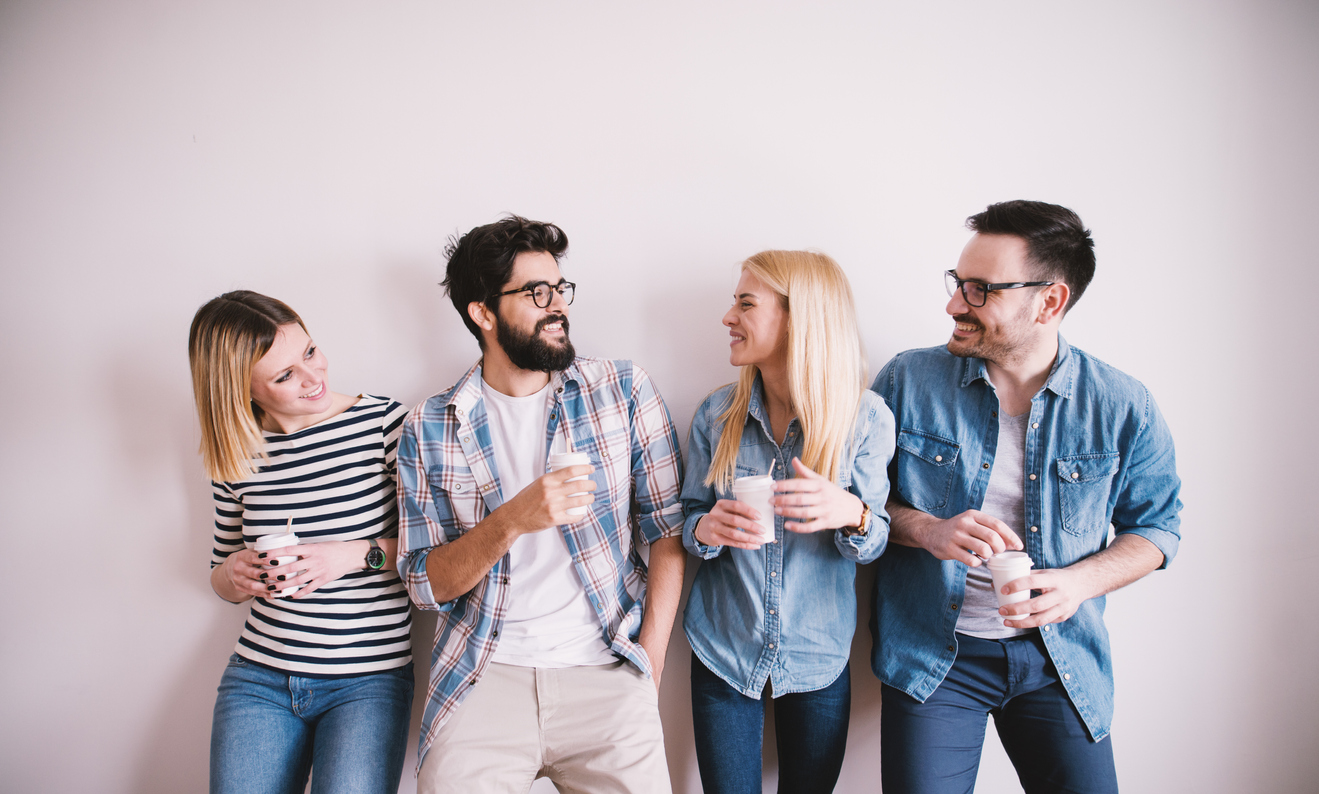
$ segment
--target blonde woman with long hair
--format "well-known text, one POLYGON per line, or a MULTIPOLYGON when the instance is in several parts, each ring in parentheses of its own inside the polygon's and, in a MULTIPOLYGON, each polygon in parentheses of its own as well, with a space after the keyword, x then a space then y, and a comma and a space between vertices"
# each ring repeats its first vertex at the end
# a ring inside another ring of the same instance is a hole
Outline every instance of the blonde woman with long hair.
POLYGON ((698 763, 705 792, 760 792, 765 694, 773 699, 781 792, 831 792, 841 770, 850 708, 849 652, 856 620, 855 567, 878 557, 887 545, 887 468, 894 449, 893 416, 866 384, 866 369, 850 286, 839 265, 824 254, 800 251, 764 251, 744 261, 732 305, 722 320, 730 334, 730 363, 741 368, 739 381, 712 392, 696 412, 691 429, 683 494, 685 546, 702 560, 683 620, 692 650, 692 699, 698 763), (774 479, 770 502, 740 501, 733 489, 739 478, 767 475, 774 479))
POLYGON ((283 302, 253 292, 236 290, 209 301, 197 311, 189 333, 189 352, 205 467, 211 479, 216 510, 211 585, 219 596, 234 603, 252 601, 249 616, 220 683, 211 736, 210 792, 303 792, 311 774, 311 792, 396 792, 403 766, 413 690, 408 598, 396 570, 395 453, 406 408, 395 401, 369 395, 348 396, 329 390, 327 361, 296 313, 283 302), (290 529, 300 542, 274 552, 254 548, 262 536, 285 534, 290 529))

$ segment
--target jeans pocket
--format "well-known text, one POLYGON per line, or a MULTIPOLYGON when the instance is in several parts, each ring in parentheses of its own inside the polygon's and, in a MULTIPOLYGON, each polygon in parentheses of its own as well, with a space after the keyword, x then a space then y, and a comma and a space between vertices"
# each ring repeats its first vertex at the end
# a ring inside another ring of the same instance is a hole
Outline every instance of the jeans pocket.
POLYGON ((249 662, 236 653, 232 653, 228 661, 227 667, 247 667, 249 662))
POLYGON ((956 469, 955 464, 961 447, 950 440, 916 430, 901 430, 897 440, 896 462, 897 478, 896 487, 901 497, 914 508, 928 512, 942 508, 947 504, 956 469))
POLYGON ((1056 462, 1059 496, 1059 506, 1063 529, 1068 533, 1078 537, 1088 537, 1098 532, 1106 533, 1109 522, 1108 506, 1113 479, 1120 467, 1120 454, 1105 452, 1071 456, 1058 458, 1056 462))

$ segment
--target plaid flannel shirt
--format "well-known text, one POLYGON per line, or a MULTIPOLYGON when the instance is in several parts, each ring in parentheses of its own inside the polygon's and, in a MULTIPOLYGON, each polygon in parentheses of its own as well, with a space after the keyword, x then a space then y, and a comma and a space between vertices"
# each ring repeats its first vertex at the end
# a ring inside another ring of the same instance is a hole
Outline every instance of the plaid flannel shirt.
MULTIPOLYGON (((677 435, 665 404, 646 373, 631 363, 579 357, 564 371, 551 375, 552 407, 546 434, 547 451, 557 432, 569 431, 572 451, 590 454, 597 497, 584 520, 561 527, 578 577, 600 618, 603 638, 614 652, 650 675, 649 659, 637 641, 642 618, 647 570, 633 539, 649 544, 661 538, 682 536, 683 516, 680 502, 681 466, 677 435)), ((421 609, 438 611, 427 700, 423 715, 418 768, 439 730, 481 678, 492 656, 507 608, 510 557, 505 554, 473 589, 450 602, 436 603, 425 570, 429 550, 460 537, 514 494, 502 493, 481 386, 480 361, 454 387, 419 404, 406 419, 398 449, 399 545, 400 573, 413 602, 421 609)))

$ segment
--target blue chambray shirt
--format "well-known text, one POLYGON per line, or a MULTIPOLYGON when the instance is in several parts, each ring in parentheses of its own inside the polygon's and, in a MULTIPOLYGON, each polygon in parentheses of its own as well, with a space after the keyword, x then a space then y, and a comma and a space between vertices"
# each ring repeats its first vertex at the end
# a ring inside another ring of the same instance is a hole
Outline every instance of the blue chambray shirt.
MULTIPOLYGON (((783 530, 783 517, 775 516, 776 542, 754 551, 701 545, 693 538, 695 525, 719 499, 733 499, 731 493, 717 491, 703 483, 719 436, 718 418, 735 389, 731 384, 712 393, 697 410, 690 432, 682 504, 685 516, 683 538, 688 551, 702 559, 684 614, 684 631, 695 654, 706 667, 744 695, 759 699, 768 679, 772 695, 819 690, 835 681, 848 661, 856 621, 855 564, 870 562, 884 552, 888 537, 888 516, 884 508, 889 493, 888 468, 894 449, 893 415, 871 391, 863 393, 850 449, 843 454, 839 484, 872 507, 866 535, 848 537, 838 530, 801 534, 783 530)), ((774 442, 760 380, 756 381, 736 463, 736 476, 771 475, 777 480, 792 476, 791 460, 803 450, 801 426, 795 418, 789 425, 783 447, 774 442)))
MULTIPOLYGON (((1178 550, 1181 499, 1172 438, 1148 390, 1140 382, 1071 346, 1059 335, 1059 351, 1046 385, 1031 401, 1025 446, 1025 528, 1016 528, 1037 570, 1069 566, 1107 547, 1110 522, 1118 534, 1131 533, 1144 537, 1164 553, 1164 568, 1178 550)), ((872 386, 893 409, 897 424, 897 451, 890 471, 897 500, 942 519, 982 506, 996 453, 998 400, 982 359, 954 357, 944 346, 900 353, 883 368, 872 386)), ((964 595, 967 566, 957 561, 940 561, 923 549, 894 545, 878 563, 872 665, 877 677, 922 702, 942 683, 956 656, 955 626, 964 595)), ((1110 732, 1113 709, 1112 661, 1103 615, 1105 597, 1084 601, 1071 618, 1040 632, 1063 685, 1096 742, 1110 732)))

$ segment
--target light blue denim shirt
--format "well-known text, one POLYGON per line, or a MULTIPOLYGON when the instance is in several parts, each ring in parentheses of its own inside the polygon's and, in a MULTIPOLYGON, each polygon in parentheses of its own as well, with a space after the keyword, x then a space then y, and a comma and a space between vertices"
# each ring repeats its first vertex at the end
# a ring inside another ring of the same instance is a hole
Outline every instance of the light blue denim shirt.
MULTIPOLYGON (((1045 386, 1031 401, 1025 444, 1024 510, 1026 526, 1016 529, 1037 569, 1066 567, 1107 547, 1110 523, 1117 533, 1141 535, 1163 551, 1165 567, 1178 549, 1181 505, 1172 438, 1148 390, 1138 381, 1067 344, 1060 335, 1058 355, 1045 386)), ((894 411, 898 429, 897 451, 890 470, 897 500, 942 519, 982 506, 997 449, 999 403, 982 359, 955 357, 942 347, 902 352, 882 369, 873 386, 894 411)), ((872 665, 877 677, 923 702, 942 682, 956 656, 955 625, 964 596, 967 566, 957 561, 940 561, 924 550, 894 544, 878 563, 872 665)), ((1109 734, 1113 709, 1112 661, 1103 615, 1104 596, 1085 601, 1071 618, 1040 633, 1069 696, 1096 742, 1109 734)))
MULTIPOLYGON (((886 549, 889 519, 884 508, 889 490, 887 470, 894 450, 893 415, 871 391, 862 395, 852 442, 842 457, 839 484, 872 507, 866 534, 847 537, 838 530, 801 534, 783 531, 783 517, 775 516, 776 541, 755 551, 697 544, 693 528, 719 499, 733 499, 732 495, 703 484, 721 431, 718 419, 735 389, 731 384, 712 393, 697 410, 690 432, 685 479, 681 499, 685 516, 683 537, 686 548, 702 560, 684 614, 684 631, 695 654, 706 667, 744 695, 759 699, 768 679, 773 696, 821 689, 836 680, 848 661, 856 621, 855 564, 873 561, 886 549)), ((801 425, 793 419, 781 446, 774 441, 758 378, 746 419, 736 464, 736 477, 771 474, 777 481, 792 476, 791 458, 799 456, 803 447, 801 425)))

